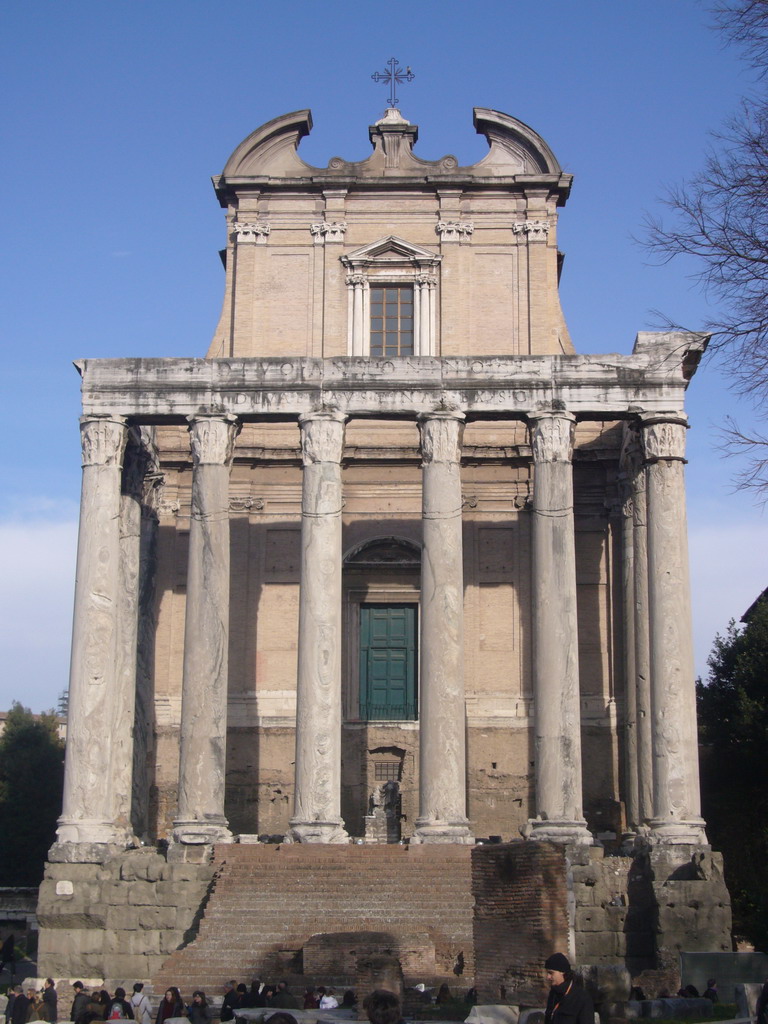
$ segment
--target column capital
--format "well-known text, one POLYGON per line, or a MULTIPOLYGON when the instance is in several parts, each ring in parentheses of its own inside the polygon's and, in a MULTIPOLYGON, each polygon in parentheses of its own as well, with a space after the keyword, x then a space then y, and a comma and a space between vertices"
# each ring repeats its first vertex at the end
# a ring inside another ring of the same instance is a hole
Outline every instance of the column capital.
POLYGON ((688 425, 687 416, 679 414, 672 415, 651 415, 643 416, 641 420, 643 449, 647 463, 666 460, 685 461, 685 448, 686 432, 688 425))
POLYGON ((120 416, 95 416, 91 417, 81 417, 80 424, 83 466, 121 466, 128 435, 127 418, 120 416))
POLYGON ((301 432, 301 448, 303 465, 307 466, 317 463, 340 463, 343 455, 344 437, 344 426, 347 418, 345 414, 335 411, 320 411, 299 416, 299 424, 301 432))
POLYGON ((536 412, 528 414, 534 463, 571 462, 573 449, 575 430, 575 415, 565 411, 554 411, 552 412, 536 412))
POLYGON ((461 458, 461 445, 465 414, 459 410, 440 410, 433 412, 419 414, 418 419, 421 441, 422 466, 432 463, 459 463, 461 458))
POLYGON ((194 467, 202 465, 219 465, 230 466, 233 457, 235 441, 240 429, 240 425, 236 417, 230 414, 223 415, 209 414, 199 414, 188 417, 191 449, 194 467))

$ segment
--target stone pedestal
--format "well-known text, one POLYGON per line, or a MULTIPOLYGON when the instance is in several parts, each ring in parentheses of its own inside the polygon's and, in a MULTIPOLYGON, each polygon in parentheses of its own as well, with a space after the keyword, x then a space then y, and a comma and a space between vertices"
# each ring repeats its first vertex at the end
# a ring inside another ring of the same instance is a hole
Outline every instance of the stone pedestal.
POLYGON ((178 818, 174 821, 173 838, 177 843, 204 844, 232 841, 224 813, 227 704, 230 563, 229 518, 229 472, 238 428, 235 417, 202 415, 190 418, 193 477, 185 624, 178 818))
POLYGON ((303 467, 302 488, 301 586, 299 612, 295 792, 294 814, 290 824, 291 836, 296 842, 348 843, 340 811, 341 767, 341 529, 342 497, 340 461, 343 453, 345 416, 333 412, 311 413, 300 418, 303 467))
MULTIPOLYGON (((81 419, 83 467, 69 695, 68 728, 63 808, 57 831, 58 845, 78 844, 83 850, 57 851, 57 856, 98 862, 108 847, 126 845, 131 839, 126 822, 117 823, 110 736, 119 702, 118 622, 122 605, 120 557, 121 472, 127 433, 124 417, 94 416, 81 419)), ((125 729, 130 736, 130 723, 125 729)))
POLYGON ((574 416, 558 412, 531 415, 530 420, 535 471, 533 509, 533 668, 535 719, 536 815, 529 823, 529 837, 559 842, 584 844, 593 842, 582 813, 582 791, 575 552, 573 506, 572 456, 574 416))
POLYGON ((464 415, 455 411, 420 416, 422 464, 422 521, 423 541, 421 591, 419 816, 415 824, 416 840, 427 843, 473 843, 466 812, 466 712, 464 690, 463 641, 463 562, 462 545, 461 440, 464 415))
POLYGON ((648 538, 648 575, 654 774, 651 840, 659 843, 696 845, 707 843, 700 811, 697 734, 684 483, 685 417, 644 417, 642 433, 647 467, 648 538))

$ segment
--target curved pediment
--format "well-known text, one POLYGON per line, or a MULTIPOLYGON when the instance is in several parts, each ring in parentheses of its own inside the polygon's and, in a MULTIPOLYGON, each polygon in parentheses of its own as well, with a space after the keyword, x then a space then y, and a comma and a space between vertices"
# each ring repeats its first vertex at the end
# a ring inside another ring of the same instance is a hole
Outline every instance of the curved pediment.
POLYGON ((238 146, 229 158, 221 176, 225 178, 304 175, 312 169, 299 158, 296 152, 301 139, 308 135, 312 128, 311 110, 305 109, 280 116, 257 128, 238 146))
POLYGON ((523 174, 561 174, 562 170, 550 147, 532 128, 508 114, 488 108, 474 108, 474 124, 477 132, 486 136, 491 152, 473 167, 473 171, 500 175, 523 174))
POLYGON ((223 203, 231 185, 236 189, 249 179, 270 178, 275 180, 301 178, 344 180, 367 179, 391 180, 400 177, 438 179, 444 176, 467 178, 553 176, 557 178, 556 186, 563 190, 563 202, 570 185, 570 175, 563 174, 558 161, 545 141, 529 126, 508 114, 488 108, 474 108, 474 124, 477 132, 485 136, 489 144, 489 153, 475 165, 462 166, 452 154, 436 160, 426 160, 414 155, 413 146, 418 137, 418 129, 403 118, 397 110, 391 109, 368 130, 375 151, 363 161, 348 161, 340 157, 333 157, 325 167, 310 166, 299 157, 297 150, 300 142, 312 129, 311 112, 307 109, 285 114, 270 121, 255 130, 232 153, 221 175, 214 178, 214 183, 223 203))

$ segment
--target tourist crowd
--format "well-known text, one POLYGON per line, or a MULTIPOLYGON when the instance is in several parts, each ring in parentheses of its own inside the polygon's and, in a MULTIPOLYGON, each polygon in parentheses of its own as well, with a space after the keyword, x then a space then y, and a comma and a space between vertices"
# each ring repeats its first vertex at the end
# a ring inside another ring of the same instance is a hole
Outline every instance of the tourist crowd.
MULTIPOLYGON (((172 1018, 185 1017, 193 1024, 212 1024, 214 1013, 203 989, 194 991, 190 1002, 186 1003, 177 987, 168 987, 155 1013, 140 981, 134 984, 131 997, 127 1000, 125 990, 119 986, 111 995, 106 989, 87 991, 81 981, 73 984, 74 998, 67 1019, 77 1024, 98 1024, 102 1021, 131 1019, 140 1024, 162 1024, 172 1018)), ((222 1022, 232 1021, 240 1010, 263 1007, 277 1010, 353 1008, 357 1003, 354 992, 348 989, 339 1001, 333 989, 322 986, 306 988, 302 997, 293 994, 284 980, 273 986, 255 979, 249 987, 234 980, 227 983, 219 1017, 222 1022)), ((40 992, 31 986, 25 992, 21 984, 10 989, 5 1015, 7 1024, 26 1024, 37 1021, 56 1024, 59 1018, 57 993, 53 979, 48 978, 40 992)))

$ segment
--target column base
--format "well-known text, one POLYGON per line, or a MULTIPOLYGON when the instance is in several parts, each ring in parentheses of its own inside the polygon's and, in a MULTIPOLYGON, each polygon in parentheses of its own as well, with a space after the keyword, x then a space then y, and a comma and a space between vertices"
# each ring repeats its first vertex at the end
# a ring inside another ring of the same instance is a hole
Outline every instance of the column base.
POLYGON ((475 839, 471 834, 468 819, 459 819, 455 821, 443 821, 417 818, 415 825, 415 834, 410 840, 410 844, 446 844, 475 845, 475 839))
POLYGON ((645 840, 652 845, 681 845, 700 846, 708 844, 705 829, 705 820, 698 817, 686 820, 657 818, 650 821, 650 830, 645 840))
POLYGON ((129 848, 127 844, 106 843, 68 842, 56 842, 49 850, 47 860, 52 863, 87 864, 104 864, 113 857, 125 852, 129 848))
POLYGON ((195 821, 175 821, 172 833, 172 841, 179 844, 196 846, 205 845, 213 845, 219 843, 232 843, 234 838, 227 825, 226 819, 219 823, 195 821))
POLYGON ((73 844, 84 846, 95 845, 123 849, 138 845, 138 841, 132 832, 111 822, 98 819, 66 819, 62 817, 58 821, 55 846, 63 845, 68 846, 73 844))
POLYGON ((524 838, 537 841, 548 841, 568 845, 595 845, 595 841, 584 819, 575 820, 563 819, 547 819, 535 818, 528 821, 526 826, 521 829, 524 838))
POLYGON ((301 821, 293 818, 290 823, 289 837, 291 842, 307 844, 346 844, 350 843, 350 838, 344 827, 342 819, 327 821, 301 821))

